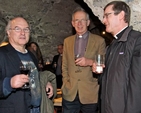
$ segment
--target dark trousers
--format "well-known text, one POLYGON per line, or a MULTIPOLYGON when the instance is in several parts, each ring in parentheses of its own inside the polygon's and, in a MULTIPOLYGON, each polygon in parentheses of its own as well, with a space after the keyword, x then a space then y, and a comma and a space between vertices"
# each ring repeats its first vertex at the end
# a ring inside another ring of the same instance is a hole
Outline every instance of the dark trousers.
POLYGON ((61 113, 98 113, 98 104, 97 103, 89 104, 82 104, 79 99, 79 96, 77 95, 74 101, 71 102, 64 99, 62 100, 62 104, 63 112, 61 113))

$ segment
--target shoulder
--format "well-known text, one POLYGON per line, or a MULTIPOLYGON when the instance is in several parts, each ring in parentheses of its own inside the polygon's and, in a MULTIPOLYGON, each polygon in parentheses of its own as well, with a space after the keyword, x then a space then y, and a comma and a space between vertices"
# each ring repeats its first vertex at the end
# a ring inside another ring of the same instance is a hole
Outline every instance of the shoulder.
POLYGON ((135 30, 131 30, 129 34, 130 34, 129 37, 131 36, 132 37, 133 36, 134 37, 138 36, 139 38, 141 36, 141 32, 135 30))
POLYGON ((59 56, 59 55, 55 55, 54 58, 60 57, 59 56))
POLYGON ((98 35, 90 33, 89 36, 90 40, 93 42, 97 42, 101 43, 105 42, 105 39, 102 37, 98 35))
MULTIPOLYGON (((5 54, 10 53, 8 52, 15 52, 15 50, 9 43, 8 45, 0 47, 0 54, 4 55, 5 54)), ((14 54, 15 53, 13 53, 13 54, 14 54)))
POLYGON ((100 40, 104 40, 104 38, 99 35, 91 33, 89 33, 89 36, 93 38, 94 39, 100 40))
POLYGON ((63 40, 66 41, 70 41, 76 38, 74 37, 77 35, 73 35, 68 37, 67 37, 63 40))
POLYGON ((53 59, 52 63, 57 62, 57 60, 59 57, 59 55, 55 55, 53 58, 53 59))
POLYGON ((141 43, 141 32, 135 30, 131 30, 128 35, 128 42, 132 42, 141 43))

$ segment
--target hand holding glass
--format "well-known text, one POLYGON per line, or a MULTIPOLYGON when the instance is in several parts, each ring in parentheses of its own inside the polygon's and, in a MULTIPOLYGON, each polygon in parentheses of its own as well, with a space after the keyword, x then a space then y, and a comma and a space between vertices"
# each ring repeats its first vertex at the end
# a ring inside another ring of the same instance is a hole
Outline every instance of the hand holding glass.
POLYGON ((102 73, 103 73, 103 69, 104 61, 104 55, 97 54, 99 55, 95 55, 95 59, 96 67, 96 71, 95 72, 99 74, 102 73))
MULTIPOLYGON (((81 72, 80 66, 78 65, 77 64, 78 69, 75 71, 76 73, 81 72)), ((76 54, 75 56, 75 60, 76 60, 81 57, 80 54, 76 54)))
MULTIPOLYGON (((29 62, 22 64, 21 62, 20 69, 20 73, 23 74, 27 75, 27 77, 30 73, 30 67, 28 63, 29 62)), ((29 88, 29 83, 26 83, 22 88, 24 89, 29 88)))

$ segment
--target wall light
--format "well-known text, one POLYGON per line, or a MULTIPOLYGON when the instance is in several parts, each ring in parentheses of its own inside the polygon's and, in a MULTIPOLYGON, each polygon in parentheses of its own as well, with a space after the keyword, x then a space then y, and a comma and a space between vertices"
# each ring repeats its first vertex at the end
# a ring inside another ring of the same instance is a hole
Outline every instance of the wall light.
POLYGON ((2 42, 0 45, 0 47, 4 46, 8 44, 8 42, 2 42))

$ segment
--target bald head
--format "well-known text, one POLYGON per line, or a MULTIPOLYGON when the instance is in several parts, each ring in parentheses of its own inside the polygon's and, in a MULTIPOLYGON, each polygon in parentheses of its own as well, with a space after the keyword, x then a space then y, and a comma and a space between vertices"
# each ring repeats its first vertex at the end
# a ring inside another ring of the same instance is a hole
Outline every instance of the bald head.
POLYGON ((9 41, 12 46, 17 49, 17 48, 24 47, 25 47, 25 44, 28 43, 29 39, 30 31, 29 26, 27 22, 24 18, 20 17, 15 17, 17 18, 14 18, 8 22, 8 24, 6 28, 6 31, 8 35, 9 41))
POLYGON ((14 24, 19 23, 27 23, 25 24, 29 27, 28 23, 27 22, 24 18, 20 17, 16 17, 12 19, 8 22, 8 23, 6 27, 6 31, 10 29, 12 26, 13 25, 14 27, 14 24))

